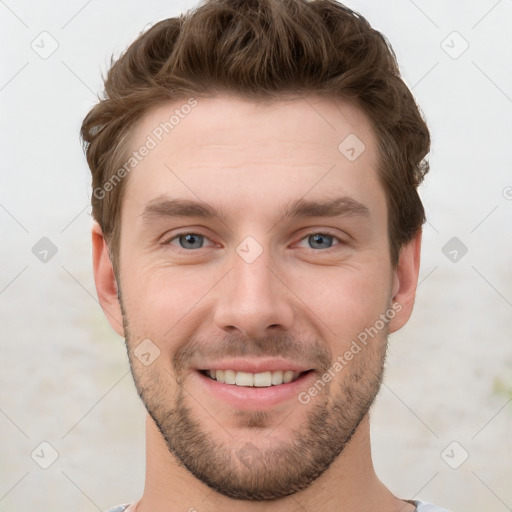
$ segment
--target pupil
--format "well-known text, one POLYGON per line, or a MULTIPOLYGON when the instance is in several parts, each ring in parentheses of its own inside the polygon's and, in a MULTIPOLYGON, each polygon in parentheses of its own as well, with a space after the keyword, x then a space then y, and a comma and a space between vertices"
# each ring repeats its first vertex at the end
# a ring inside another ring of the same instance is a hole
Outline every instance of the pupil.
POLYGON ((325 247, 329 247, 332 245, 329 242, 330 235, 329 235, 316 234, 312 236, 313 240, 313 244, 318 244, 322 245, 323 242, 324 246, 325 247))
POLYGON ((186 235, 181 237, 181 241, 183 242, 183 238, 185 243, 181 243, 182 247, 186 248, 190 248, 190 246, 193 246, 193 248, 200 248, 201 244, 201 236, 200 236, 193 234, 188 234, 186 235))

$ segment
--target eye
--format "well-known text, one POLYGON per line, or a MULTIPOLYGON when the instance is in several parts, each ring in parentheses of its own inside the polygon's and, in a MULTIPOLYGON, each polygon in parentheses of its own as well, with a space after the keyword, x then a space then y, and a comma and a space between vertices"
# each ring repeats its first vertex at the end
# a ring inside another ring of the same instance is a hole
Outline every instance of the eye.
POLYGON ((313 233, 303 238, 301 241, 306 241, 310 247, 307 248, 318 249, 328 249, 335 245, 339 245, 339 239, 333 235, 326 233, 313 233))
POLYGON ((193 233, 182 233, 176 235, 172 238, 165 242, 170 245, 176 246, 176 241, 179 245, 179 248, 186 249, 200 249, 204 247, 205 241, 209 241, 213 245, 209 239, 201 234, 193 233))

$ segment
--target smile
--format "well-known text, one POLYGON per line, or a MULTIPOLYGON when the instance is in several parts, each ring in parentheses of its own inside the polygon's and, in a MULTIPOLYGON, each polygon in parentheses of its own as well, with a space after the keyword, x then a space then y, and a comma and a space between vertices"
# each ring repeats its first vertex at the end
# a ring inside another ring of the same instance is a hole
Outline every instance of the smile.
POLYGON ((252 373, 227 369, 225 370, 201 370, 201 373, 221 383, 246 387, 265 387, 276 386, 293 382, 299 378, 303 372, 297 372, 289 370, 285 371, 281 370, 273 371, 268 371, 257 373, 252 373))

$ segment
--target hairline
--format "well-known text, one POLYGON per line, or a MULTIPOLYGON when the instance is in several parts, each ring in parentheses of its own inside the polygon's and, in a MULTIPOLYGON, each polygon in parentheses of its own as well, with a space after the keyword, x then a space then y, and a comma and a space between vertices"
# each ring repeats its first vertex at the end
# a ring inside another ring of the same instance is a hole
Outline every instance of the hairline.
MULTIPOLYGON (((206 93, 192 90, 184 91, 173 98, 163 98, 143 110, 127 129, 118 146, 119 159, 113 162, 112 168, 116 169, 124 162, 128 161, 130 151, 134 151, 134 140, 144 119, 156 110, 166 105, 174 105, 192 96, 197 99, 218 99, 224 95, 230 97, 242 99, 257 104, 271 105, 283 101, 296 101, 307 98, 319 98, 332 101, 337 104, 338 100, 345 101, 357 109, 365 118, 369 125, 376 142, 376 171, 379 182, 383 188, 386 202, 387 228, 387 236, 390 260, 395 269, 398 264, 398 255, 403 243, 394 248, 391 220, 390 196, 383 178, 383 172, 386 165, 383 148, 384 136, 376 127, 374 121, 357 99, 330 91, 313 90, 309 91, 295 91, 287 90, 274 93, 263 91, 256 96, 228 90, 216 88, 206 93)), ((121 221, 125 192, 130 177, 128 173, 119 184, 118 204, 115 220, 112 227, 112 232, 105 237, 109 248, 109 252, 112 262, 119 266, 120 258, 121 221)))

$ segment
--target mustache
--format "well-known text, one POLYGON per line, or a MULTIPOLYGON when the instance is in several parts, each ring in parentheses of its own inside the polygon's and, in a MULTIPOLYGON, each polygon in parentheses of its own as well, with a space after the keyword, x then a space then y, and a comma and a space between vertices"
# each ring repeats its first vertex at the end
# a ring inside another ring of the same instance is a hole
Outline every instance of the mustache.
POLYGON ((199 337, 189 340, 185 340, 173 357, 173 366, 178 376, 188 367, 195 367, 194 362, 199 359, 216 360, 225 358, 248 357, 278 357, 291 360, 298 363, 315 369, 324 372, 331 366, 332 355, 329 349, 316 338, 309 340, 299 340, 292 336, 284 334, 274 334, 262 337, 249 337, 241 335, 230 335, 214 341, 210 338, 204 337, 199 337))

